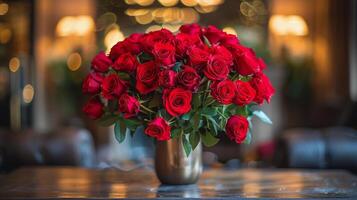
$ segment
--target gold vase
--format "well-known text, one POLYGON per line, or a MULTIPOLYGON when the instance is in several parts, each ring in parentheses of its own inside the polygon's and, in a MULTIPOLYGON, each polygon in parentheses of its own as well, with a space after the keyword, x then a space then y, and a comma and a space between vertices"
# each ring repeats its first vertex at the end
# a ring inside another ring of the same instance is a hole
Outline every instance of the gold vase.
POLYGON ((171 184, 176 185, 189 184, 193 184, 197 182, 202 172, 202 147, 201 143, 198 144, 194 151, 192 151, 188 157, 186 156, 182 142, 181 136, 167 141, 158 141, 156 145, 155 166, 156 175, 162 184, 171 184))

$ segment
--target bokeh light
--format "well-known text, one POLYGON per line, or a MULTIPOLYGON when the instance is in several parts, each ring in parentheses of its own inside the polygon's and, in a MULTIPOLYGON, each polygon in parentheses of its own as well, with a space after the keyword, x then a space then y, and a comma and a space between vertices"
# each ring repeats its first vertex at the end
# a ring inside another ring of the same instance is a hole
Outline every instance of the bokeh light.
POLYGON ((93 18, 89 16, 85 15, 80 15, 82 16, 67 16, 62 18, 58 23, 56 28, 56 32, 58 36, 84 36, 88 34, 90 32, 94 30, 95 24, 93 18))
POLYGON ((10 71, 15 73, 19 68, 21 63, 19 59, 20 58, 14 57, 10 59, 9 64, 9 69, 10 71))
POLYGON ((80 54, 78 53, 73 53, 69 55, 67 61, 67 66, 69 70, 74 71, 78 70, 81 66, 82 62, 82 58, 80 54))
POLYGON ((35 92, 33 86, 31 84, 27 84, 23 89, 22 93, 23 99, 24 102, 27 103, 31 103, 33 99, 35 92))
POLYGON ((222 29, 224 30, 223 31, 229 34, 236 35, 237 37, 237 33, 236 30, 232 27, 226 27, 222 29))
POLYGON ((7 14, 7 13, 9 9, 9 5, 6 3, 0 3, 0 15, 4 15, 7 14))
POLYGON ((116 25, 116 26, 111 27, 107 33, 106 34, 104 39, 104 43, 107 50, 106 51, 108 54, 110 50, 117 42, 124 40, 125 38, 124 34, 120 31, 119 26, 116 25))

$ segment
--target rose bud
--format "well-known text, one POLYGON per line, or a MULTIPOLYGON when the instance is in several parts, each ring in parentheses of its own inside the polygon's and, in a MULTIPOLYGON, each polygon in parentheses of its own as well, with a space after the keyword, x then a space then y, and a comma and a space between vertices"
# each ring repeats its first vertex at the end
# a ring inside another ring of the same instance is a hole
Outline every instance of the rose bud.
POLYGON ((176 84, 176 72, 172 70, 164 70, 159 73, 159 84, 161 87, 168 88, 173 88, 176 84))
POLYGON ((232 115, 227 121, 227 123, 225 128, 226 130, 226 134, 230 140, 234 141, 239 144, 241 144, 245 139, 247 135, 249 124, 248 120, 245 117, 237 115, 232 115))
POLYGON ((121 41, 119 42, 112 47, 109 54, 109 58, 113 61, 117 60, 118 57, 122 54, 126 53, 127 51, 126 45, 124 41, 121 41))
POLYGON ((181 58, 188 54, 187 53, 188 49, 192 47, 193 46, 197 46, 202 45, 202 42, 198 35, 191 35, 183 33, 178 33, 175 38, 176 38, 176 54, 181 58))
POLYGON ((220 103, 226 105, 231 104, 233 100, 236 95, 237 91, 236 92, 236 87, 233 82, 234 81, 229 80, 226 80, 222 81, 218 81, 214 82, 210 85, 211 93, 212 97, 218 101, 220 103))
POLYGON ((123 113, 125 119, 136 116, 140 110, 140 104, 138 100, 134 97, 133 97, 126 93, 124 93, 119 99, 118 103, 119 105, 119 111, 123 113))
POLYGON ((176 60, 175 57, 175 47, 172 45, 168 43, 164 44, 165 43, 156 43, 154 46, 152 53, 153 53, 156 62, 161 64, 162 65, 166 68, 169 68, 173 66, 176 60))
POLYGON ((252 102, 255 97, 256 93, 254 89, 249 83, 250 82, 246 82, 239 80, 238 79, 235 83, 237 90, 237 94, 233 101, 234 101, 234 103, 240 106, 243 106, 248 104, 252 102))
POLYGON ((93 72, 89 74, 88 74, 86 78, 84 80, 82 86, 82 92, 86 94, 92 94, 99 93, 100 91, 101 85, 103 80, 103 76, 99 73, 93 72))
POLYGON ((139 64, 137 68, 136 79, 136 88, 139 93, 144 95, 149 93, 153 91, 157 88, 159 84, 158 78, 159 68, 155 65, 156 64, 152 61, 141 64, 139 64))
POLYGON ((91 119, 96 119, 100 118, 103 114, 104 113, 103 109, 104 107, 103 105, 98 98, 92 98, 85 104, 83 108, 83 112, 91 119))
POLYGON ((219 42, 223 37, 224 39, 225 33, 221 30, 219 29, 214 26, 208 26, 208 27, 203 29, 203 35, 209 40, 211 44, 215 44, 219 42))
POLYGON ((217 45, 213 46, 210 50, 211 50, 211 54, 217 56, 218 56, 225 60, 229 67, 230 66, 233 64, 233 58, 231 52, 223 46, 217 45))
POLYGON ((126 53, 121 55, 120 55, 118 59, 114 62, 113 66, 113 70, 114 69, 118 71, 132 72, 135 71, 138 64, 138 62, 135 56, 134 56, 130 53, 126 53))
POLYGON ((108 100, 112 100, 116 98, 119 98, 127 89, 127 83, 119 78, 119 76, 115 74, 111 74, 109 75, 103 79, 102 88, 102 97, 108 100))
POLYGON ((141 44, 146 51, 148 52, 152 52, 153 49, 155 44, 158 43, 163 43, 174 44, 174 40, 175 38, 173 34, 169 30, 165 29, 161 29, 161 30, 150 32, 141 37, 141 44))
POLYGON ((208 51, 207 50, 196 47, 193 47, 189 49, 187 53, 189 58, 190 65, 194 68, 199 71, 204 68, 207 64, 209 57, 210 56, 208 51))
POLYGON ((225 60, 225 59, 219 56, 212 56, 208 62, 208 63, 204 70, 204 73, 207 78, 214 81, 223 80, 225 80, 230 72, 229 65, 225 60))
POLYGON ((255 102, 259 104, 262 104, 265 99, 269 104, 271 98, 275 91, 275 90, 270 81, 268 77, 262 73, 256 73, 250 81, 251 86, 255 89, 256 93, 256 95, 254 99, 255 102))
POLYGON ((104 52, 101 52, 95 56, 91 63, 92 69, 93 69, 98 72, 103 72, 101 73, 107 72, 110 66, 112 65, 112 61, 106 56, 104 52))
POLYGON ((160 141, 170 140, 171 131, 171 127, 168 124, 163 118, 159 117, 157 117, 149 123, 144 132, 145 132, 145 134, 151 137, 153 137, 160 141))
POLYGON ((259 61, 254 52, 252 49, 244 47, 240 45, 236 45, 236 47, 233 52, 233 54, 235 65, 235 70, 241 75, 245 76, 260 72, 262 67, 261 68, 262 63, 263 62, 259 61))
POLYGON ((202 33, 201 28, 198 24, 194 23, 192 24, 190 24, 182 25, 179 30, 180 30, 181 33, 184 33, 190 35, 199 35, 199 37, 202 33))
POLYGON ((234 45, 238 45, 240 43, 238 38, 236 38, 238 37, 232 34, 227 34, 220 40, 220 44, 227 47, 234 45))
POLYGON ((174 88, 176 89, 168 90, 164 90, 163 99, 163 105, 166 110, 170 115, 174 117, 185 114, 191 110, 191 105, 192 95, 191 91, 185 90, 181 88, 174 88))
POLYGON ((182 70, 178 73, 177 78, 177 83, 184 88, 188 90, 195 91, 198 89, 200 82, 201 79, 199 75, 195 69, 191 67, 187 66, 184 66, 182 70))

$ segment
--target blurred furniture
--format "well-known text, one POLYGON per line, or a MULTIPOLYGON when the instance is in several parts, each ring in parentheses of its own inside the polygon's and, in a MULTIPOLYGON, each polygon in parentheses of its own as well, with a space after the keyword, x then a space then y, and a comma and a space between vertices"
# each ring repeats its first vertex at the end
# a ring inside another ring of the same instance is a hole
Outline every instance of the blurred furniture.
POLYGON ((140 169, 128 172, 124 172, 113 169, 97 170, 72 167, 57 167, 53 168, 45 167, 37 167, 35 168, 22 168, 7 175, 0 180, 0 198, 9 199, 57 199, 61 198, 74 199, 84 199, 95 198, 93 199, 130 198, 138 199, 149 198, 177 199, 185 197, 187 198, 220 199, 255 198, 259 197, 272 199, 283 198, 322 198, 326 197, 333 198, 357 198, 357 177, 345 171, 339 171, 323 170, 319 171, 293 170, 244 169, 235 171, 217 170, 210 170, 204 171, 200 181, 194 185, 180 185, 182 186, 160 185, 153 171, 154 170, 140 169))
POLYGON ((88 130, 75 128, 67 127, 52 133, 44 134, 36 133, 32 131, 14 132, 0 132, 0 169, 7 171, 23 166, 42 165, 66 165, 92 167, 95 161, 95 152, 92 138, 88 130))
POLYGON ((331 169, 348 169, 357 172, 357 131, 353 129, 344 127, 330 127, 332 128, 320 129, 292 129, 284 132, 278 141, 276 152, 276 164, 280 167, 303 168, 313 168, 322 169, 326 168, 331 169))

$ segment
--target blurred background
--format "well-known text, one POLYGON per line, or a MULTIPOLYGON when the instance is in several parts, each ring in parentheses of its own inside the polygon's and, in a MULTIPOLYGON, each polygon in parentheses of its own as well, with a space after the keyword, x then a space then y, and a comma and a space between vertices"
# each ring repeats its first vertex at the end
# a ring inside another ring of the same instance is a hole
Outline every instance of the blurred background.
POLYGON ((7 172, 22 166, 35 165, 71 165, 102 168, 111 167, 127 170, 140 166, 151 166, 153 156, 153 143, 140 133, 122 144, 116 142, 111 128, 100 127, 83 116, 81 108, 85 98, 81 93, 81 81, 89 70, 91 58, 101 50, 108 51, 115 43, 136 32, 146 32, 166 28, 174 32, 183 24, 196 23, 203 25, 214 25, 229 33, 237 35, 243 44, 253 48, 259 56, 264 58, 268 66, 267 73, 276 89, 276 94, 269 105, 265 105, 263 109, 271 118, 274 123, 271 127, 255 120, 252 145, 236 145, 223 136, 220 143, 213 148, 204 149, 204 162, 206 167, 226 168, 255 167, 341 168, 357 171, 357 1, 350 0, 149 0, 0 0, 0 171, 7 172))

